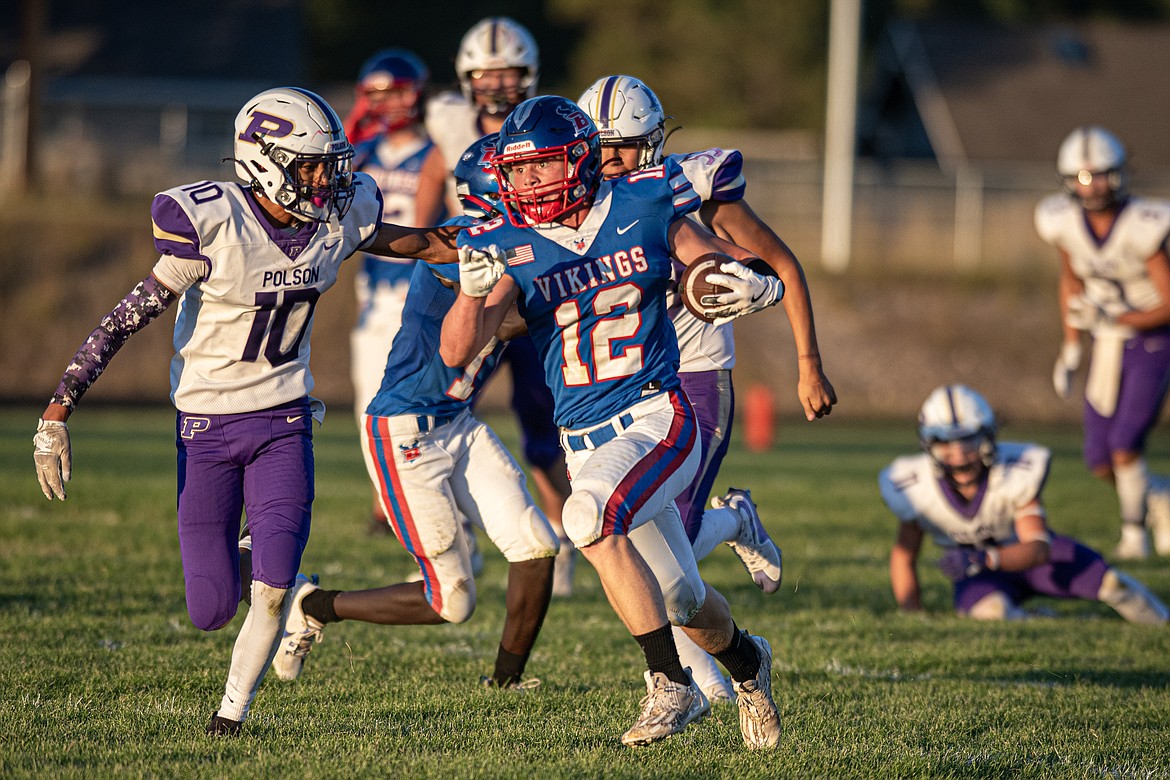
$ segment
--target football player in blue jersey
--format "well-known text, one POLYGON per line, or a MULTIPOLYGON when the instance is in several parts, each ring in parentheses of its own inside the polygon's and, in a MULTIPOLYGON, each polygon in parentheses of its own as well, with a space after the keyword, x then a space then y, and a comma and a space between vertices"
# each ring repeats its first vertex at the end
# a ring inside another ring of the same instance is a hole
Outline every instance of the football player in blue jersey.
POLYGON ((245 104, 235 119, 234 157, 240 183, 201 181, 158 194, 151 207, 155 244, 162 255, 152 270, 99 324, 73 358, 40 421, 34 440, 34 459, 44 495, 64 500, 71 469, 71 450, 66 420, 127 339, 177 303, 170 397, 177 410, 178 484, 177 521, 189 616, 196 627, 210 632, 228 624, 236 613, 242 592, 237 537, 245 509, 252 536, 251 605, 235 642, 224 695, 206 730, 214 736, 238 733, 277 649, 309 531, 315 485, 311 421, 323 419, 325 405, 311 397, 310 336, 316 302, 335 283, 341 262, 375 240, 382 212, 381 194, 368 176, 351 172, 353 150, 333 109, 317 95, 300 88, 276 88, 260 93, 245 104))
MULTIPOLYGON (((459 623, 469 620, 477 603, 474 574, 463 517, 483 530, 509 561, 505 624, 493 675, 482 678, 486 684, 506 688, 523 688, 522 674, 549 605, 558 537, 527 491, 523 472, 489 427, 471 415, 472 402, 497 365, 507 342, 493 336, 466 368, 447 368, 438 352, 443 317, 457 296, 459 266, 417 263, 407 296, 402 326, 387 357, 382 384, 362 418, 365 460, 371 479, 396 536, 419 565, 421 579, 363 591, 328 591, 306 581, 297 587, 287 616, 284 638, 272 665, 279 678, 296 679, 313 644, 321 640, 324 625, 346 619, 389 625, 459 623)), ((465 217, 453 221, 466 226, 495 215, 496 181, 478 176, 474 163, 459 181, 465 217)), ((494 136, 475 143, 465 156, 478 161, 494 136)), ((508 325, 498 334, 505 339, 514 330, 508 325)))
POLYGON ((603 181, 597 127, 573 101, 551 95, 524 101, 505 120, 493 160, 506 214, 459 234, 460 293, 443 323, 441 353, 447 365, 468 366, 485 347, 513 305, 518 307, 543 361, 546 382, 551 387, 573 489, 561 514, 567 535, 597 571, 611 605, 643 650, 648 667, 642 713, 621 739, 626 745, 643 745, 670 736, 710 711, 708 700, 679 661, 670 623, 676 623, 729 670, 738 699, 742 737, 750 749, 776 746, 781 726, 771 692, 771 648, 767 641, 737 629, 725 599, 701 580, 673 498, 692 480, 701 457, 695 416, 679 384, 677 340, 665 307, 673 257, 685 264, 712 250, 743 260, 742 289, 726 296, 719 313, 744 315, 780 302, 783 283, 745 266, 762 262, 684 217, 701 202, 675 161, 614 181, 603 181))
MULTIPOLYGON (((681 302, 675 285, 671 285, 667 308, 679 340, 681 384, 697 414, 703 457, 698 473, 676 501, 697 560, 703 560, 718 544, 726 542, 740 558, 758 586, 767 594, 778 591, 781 577, 781 556, 762 523, 749 491, 733 488, 704 509, 729 443, 735 400, 731 371, 737 359, 731 321, 709 323, 694 316, 681 302)), ((802 268, 787 246, 755 213, 743 198, 746 184, 742 171, 743 156, 737 151, 715 148, 693 153, 673 155, 703 202, 701 209, 691 214, 720 236, 756 254, 771 266, 786 286, 783 304, 795 338, 798 372, 797 394, 809 421, 827 415, 836 401, 835 391, 823 371, 810 298, 802 268)), ((617 179, 661 163, 664 155, 666 115, 657 96, 644 82, 631 76, 616 75, 599 78, 577 101, 596 123, 600 133, 603 176, 617 179)), ((715 701, 730 699, 730 687, 711 659, 676 629, 679 652, 708 697, 715 701)))
MULTIPOLYGON (((427 104, 426 128, 442 152, 449 171, 455 172, 465 151, 483 135, 497 133, 510 112, 522 101, 535 95, 540 73, 539 49, 531 33, 516 20, 501 16, 488 16, 475 23, 462 37, 454 63, 461 90, 439 94, 427 104)), ((561 508, 569 490, 563 454, 560 449, 553 417, 553 399, 542 379, 540 360, 528 335, 514 337, 503 357, 512 383, 510 404, 520 427, 522 454, 528 465, 542 507, 561 537, 561 548, 556 565, 553 596, 569 596, 573 592, 574 548, 561 529, 561 508)), ((449 200, 459 199, 454 189, 457 176, 448 178, 449 200)))
MULTIPOLYGON (((435 225, 445 214, 446 169, 439 149, 423 130, 422 115, 430 71, 415 53, 401 48, 380 50, 363 63, 355 89, 355 106, 345 121, 347 135, 355 147, 353 167, 370 175, 382 192, 385 221, 408 226, 435 225)), ((358 315, 350 337, 351 373, 358 422, 380 385, 388 350, 400 326, 405 299, 415 259, 364 254, 355 281, 358 315)), ((374 494, 369 529, 371 533, 390 532, 378 498, 374 494)))

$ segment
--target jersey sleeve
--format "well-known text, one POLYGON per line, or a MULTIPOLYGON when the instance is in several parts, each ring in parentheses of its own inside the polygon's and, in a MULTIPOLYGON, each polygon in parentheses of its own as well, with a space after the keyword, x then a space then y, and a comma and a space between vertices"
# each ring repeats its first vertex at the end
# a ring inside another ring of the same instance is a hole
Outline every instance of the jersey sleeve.
POLYGON ((743 156, 738 150, 726 150, 717 148, 679 156, 679 162, 692 185, 703 201, 727 202, 743 199, 746 189, 746 180, 743 174, 743 156))
POLYGON ((1131 205, 1137 212, 1127 236, 1128 249, 1133 256, 1148 259, 1164 246, 1170 233, 1170 202, 1156 199, 1143 199, 1136 199, 1131 205))
POLYGON ((154 241, 156 248, 161 254, 208 262, 208 258, 202 253, 200 235, 190 216, 178 201, 165 191, 155 196, 151 206, 151 215, 154 241))
POLYGON ((1051 452, 1048 448, 1033 444, 1000 443, 999 447, 1000 457, 1005 466, 1004 480, 1001 489, 1013 508, 1018 509, 1024 507, 1040 498, 1050 470, 1051 452))
MULTIPOLYGON (((669 157, 663 160, 664 171, 672 192, 673 215, 671 221, 678 219, 698 210, 703 202, 680 165, 676 160, 669 157)), ((634 174, 629 180, 633 181, 638 174, 634 174)))
POLYGON ((1052 246, 1059 247, 1064 226, 1067 222, 1069 211, 1073 206, 1072 202, 1066 195, 1053 195, 1044 199, 1037 205, 1034 215, 1034 222, 1036 230, 1041 239, 1052 246))
POLYGON ((882 500, 893 514, 903 523, 915 522, 918 518, 919 514, 905 491, 918 480, 917 474, 910 467, 906 458, 898 458, 879 473, 879 487, 882 500))

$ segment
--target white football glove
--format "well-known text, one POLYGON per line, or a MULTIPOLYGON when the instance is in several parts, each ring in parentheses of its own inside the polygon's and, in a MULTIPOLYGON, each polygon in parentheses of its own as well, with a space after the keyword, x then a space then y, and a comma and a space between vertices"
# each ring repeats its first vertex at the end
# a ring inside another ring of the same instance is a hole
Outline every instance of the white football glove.
POLYGON ((1054 366, 1053 373, 1053 386, 1057 394, 1063 398, 1069 398, 1071 393, 1072 378, 1080 365, 1082 357, 1082 345, 1078 342, 1065 342, 1062 347, 1054 366))
POLYGON ((71 480, 71 446, 67 427, 64 422, 39 419, 37 432, 34 436, 34 460, 41 489, 47 499, 52 500, 54 496, 61 500, 67 499, 64 484, 71 480))
POLYGON ((1068 297, 1065 323, 1070 327, 1084 331, 1091 331, 1100 324, 1113 322, 1115 318, 1108 314, 1105 310, 1082 295, 1076 295, 1068 297))
POLYGON ((714 324, 719 325, 725 324, 739 317, 760 311, 779 302, 784 295, 784 285, 780 278, 765 276, 756 272, 739 262, 722 263, 720 270, 724 273, 709 275, 708 280, 713 284, 730 288, 730 292, 704 296, 700 301, 703 306, 708 308, 708 313, 715 317, 714 324))
POLYGON ((497 245, 493 244, 482 250, 464 246, 458 249, 460 281, 460 287, 464 294, 471 297, 482 298, 489 294, 503 275, 506 267, 506 254, 497 245))

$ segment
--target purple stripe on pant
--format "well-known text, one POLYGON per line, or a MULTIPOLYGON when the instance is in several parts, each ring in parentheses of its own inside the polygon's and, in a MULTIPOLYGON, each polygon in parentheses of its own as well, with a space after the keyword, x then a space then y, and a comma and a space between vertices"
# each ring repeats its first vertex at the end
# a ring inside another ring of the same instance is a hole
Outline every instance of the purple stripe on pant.
POLYGON ((1126 342, 1122 362, 1120 383, 1116 408, 1112 417, 1104 417, 1097 413, 1086 400, 1084 406, 1084 460, 1089 470, 1111 464, 1111 452, 1143 452, 1149 432, 1157 423, 1170 383, 1170 328, 1158 328, 1138 335, 1126 342))
POLYGON ((306 399, 264 411, 213 416, 178 412, 176 438, 178 453, 178 529, 189 615, 194 625, 203 630, 214 630, 228 623, 235 614, 240 596, 239 558, 237 542, 241 524, 241 512, 245 512, 253 544, 253 578, 273 587, 286 588, 294 584, 310 529, 311 506, 314 496, 314 469, 310 406, 306 399))
POLYGON ((994 591, 1002 591, 1017 605, 1030 597, 1039 595, 1057 598, 1096 601, 1103 576, 1109 567, 1099 553, 1069 537, 1053 534, 1050 546, 1050 556, 1047 564, 1018 572, 988 571, 956 583, 954 594, 954 606, 959 613, 967 614, 975 603, 994 591))
POLYGON ((679 373, 681 386, 691 403, 698 423, 702 457, 697 475, 675 501, 689 539, 693 543, 699 531, 705 507, 729 444, 734 406, 734 394, 729 372, 705 371, 679 373), (714 450, 710 446, 717 432, 723 437, 714 450))

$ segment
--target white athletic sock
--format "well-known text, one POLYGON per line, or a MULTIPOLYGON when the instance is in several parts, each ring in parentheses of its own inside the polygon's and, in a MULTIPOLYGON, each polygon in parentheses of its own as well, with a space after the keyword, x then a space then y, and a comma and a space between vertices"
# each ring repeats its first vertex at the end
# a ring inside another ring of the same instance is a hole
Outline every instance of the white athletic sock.
POLYGON ((1105 574, 1098 592, 1098 599, 1112 607, 1127 621, 1141 624, 1162 625, 1167 623, 1170 613, 1165 605, 1138 581, 1127 575, 1111 568, 1105 574))
POLYGON ((1113 469, 1116 491, 1118 496, 1120 516, 1123 522, 1139 525, 1144 525, 1146 509, 1146 495, 1149 488, 1149 479, 1144 458, 1138 458, 1130 463, 1113 469))
POLYGON ((699 533, 692 545, 696 561, 702 560, 721 544, 730 541, 734 541, 738 536, 742 520, 740 513, 731 507, 709 508, 703 513, 699 533))
POLYGON ((265 673, 273 659, 283 628, 283 603, 288 590, 271 587, 257 581, 252 582, 252 603, 234 646, 225 692, 218 713, 221 717, 239 721, 244 721, 265 673))

